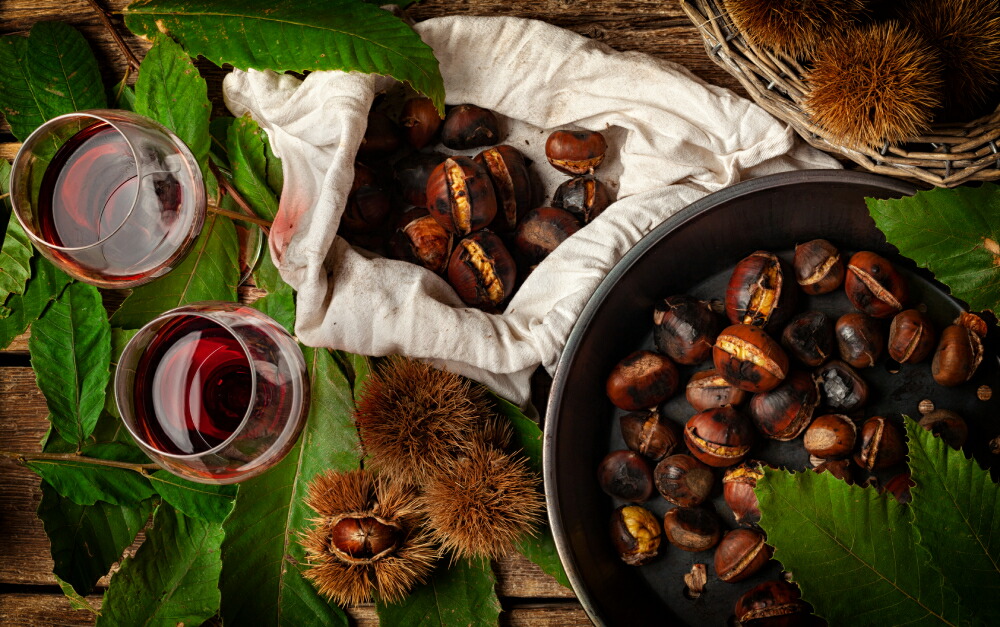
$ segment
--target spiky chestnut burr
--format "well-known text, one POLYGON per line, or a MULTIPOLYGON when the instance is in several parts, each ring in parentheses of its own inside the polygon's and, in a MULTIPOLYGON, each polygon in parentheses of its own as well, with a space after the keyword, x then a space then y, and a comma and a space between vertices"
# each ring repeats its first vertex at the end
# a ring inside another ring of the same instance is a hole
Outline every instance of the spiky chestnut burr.
POLYGON ((541 481, 529 468, 524 457, 510 455, 486 444, 476 443, 464 458, 452 460, 447 473, 438 475, 426 484, 420 502, 433 538, 443 549, 458 557, 474 557, 497 558, 513 551, 515 542, 524 535, 532 532, 544 513, 544 501, 538 489, 541 481))
POLYGON ((416 361, 395 356, 387 359, 369 377, 357 402, 354 417, 360 432, 362 444, 372 466, 381 472, 411 485, 423 485, 434 475, 439 473, 455 458, 465 455, 471 440, 483 440, 482 431, 492 417, 485 389, 459 376, 416 361))
POLYGON ((434 567, 438 553, 428 533, 422 526, 422 516, 416 504, 416 493, 413 488, 379 477, 366 470, 356 470, 348 472, 327 471, 309 483, 306 504, 318 514, 300 540, 310 565, 304 573, 322 595, 339 605, 355 605, 370 601, 374 593, 381 601, 391 603, 402 599, 413 586, 426 580, 434 567))
POLYGON ((824 1, 808 0, 725 0, 725 8, 736 26, 751 44, 772 49, 794 57, 807 57, 821 41, 831 33, 854 23, 862 14, 865 9, 865 0, 828 0, 824 1))
POLYGON ((835 136, 835 141, 880 147, 886 142, 897 144, 929 129, 934 111, 941 103, 943 82, 941 63, 934 50, 912 29, 894 21, 852 28, 839 36, 830 36, 818 46, 812 70, 805 76, 810 86, 803 105, 814 121, 835 136))

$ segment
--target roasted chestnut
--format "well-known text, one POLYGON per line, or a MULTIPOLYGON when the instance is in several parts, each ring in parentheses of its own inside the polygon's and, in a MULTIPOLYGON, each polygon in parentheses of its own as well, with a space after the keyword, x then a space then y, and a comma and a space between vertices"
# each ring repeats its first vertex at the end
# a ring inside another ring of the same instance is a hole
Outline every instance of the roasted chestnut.
POLYGON ((542 261, 564 241, 581 229, 581 223, 571 214, 564 210, 551 207, 541 207, 529 211, 518 223, 514 240, 514 245, 520 262, 527 268, 532 268, 542 261))
POLYGON ((817 295, 831 292, 839 288, 844 279, 845 269, 839 250, 827 240, 817 239, 795 246, 793 264, 797 282, 804 293, 811 295, 817 295))
POLYGON ((825 313, 818 311, 808 311, 793 317, 786 326, 781 337, 781 344, 791 357, 810 367, 818 367, 833 355, 834 349, 834 325, 825 313))
POLYGON ((735 611, 737 621, 744 627, 790 627, 803 623, 810 612, 810 606, 801 600, 799 589, 795 584, 782 580, 773 580, 759 584, 741 596, 736 604, 735 611))
POLYGON ((675 295, 659 301, 653 311, 654 333, 654 342, 658 350, 666 354, 678 363, 688 365, 698 364, 711 357, 713 345, 721 328, 720 319, 712 310, 709 303, 686 295, 675 295))
POLYGON ((936 341, 936 335, 933 325, 927 316, 915 309, 909 309, 899 313, 894 317, 890 326, 888 345, 889 356, 894 360, 900 363, 918 363, 926 359, 933 352, 936 341))
POLYGON ((872 367, 881 356, 885 346, 885 336, 880 323, 872 317, 858 313, 848 313, 840 317, 836 323, 835 330, 839 352, 842 360, 855 368, 861 368, 872 367))
POLYGON ((628 355, 613 368, 606 384, 607 395, 614 405, 627 411, 633 411, 655 407, 670 397, 678 390, 679 375, 676 367, 668 357, 651 351, 639 350, 628 355))
POLYGON ((723 537, 715 551, 714 562, 716 573, 720 580, 730 583, 739 582, 753 575, 766 565, 773 553, 773 548, 766 544, 764 534, 758 530, 741 528, 728 531, 723 537))
POLYGON ((761 329, 747 324, 736 324, 728 327, 721 331, 716 340, 713 351, 713 359, 716 370, 728 381, 741 389, 754 393, 766 391, 774 388, 786 377, 788 370, 788 358, 779 345, 761 329))
POLYGON ((473 160, 483 167, 492 182, 496 197, 497 207, 496 217, 491 225, 494 230, 505 232, 515 230, 521 218, 530 208, 532 195, 530 178, 524 157, 517 149, 507 145, 500 145, 483 150, 473 160))
POLYGON ((862 468, 869 471, 891 467, 903 461, 905 457, 907 448, 900 430, 884 417, 876 416, 865 421, 860 427, 860 449, 854 456, 855 463, 862 468))
POLYGON ((341 218, 341 227, 345 232, 353 234, 371 234, 384 228, 391 212, 392 207, 389 195, 377 187, 366 185, 349 194, 344 213, 341 218))
POLYGON ((653 560, 658 554, 662 536, 660 521, 650 510, 638 505, 625 505, 617 508, 612 515, 610 527, 612 542, 619 556, 626 564, 635 566, 645 564, 653 560))
POLYGON ((391 246, 394 257, 420 265, 438 274, 443 273, 447 267, 451 250, 453 236, 423 209, 417 207, 405 211, 399 221, 399 227, 392 237, 391 246))
POLYGON ((823 459, 843 457, 850 455, 853 450, 857 434, 857 428, 854 422, 846 416, 841 414, 826 414, 816 418, 805 432, 803 443, 805 448, 810 454, 823 459))
POLYGON ((426 191, 427 207, 433 217, 439 221, 448 231, 464 235, 489 225, 494 218, 497 210, 496 200, 493 187, 484 169, 470 158, 461 156, 456 156, 447 159, 434 169, 428 179, 426 191))
POLYGON ((471 234, 456 243, 448 264, 448 280, 459 296, 466 304, 476 307, 490 309, 498 306, 512 294, 516 277, 516 265, 500 238, 488 231, 483 230, 471 234))
POLYGON ((492 111, 470 104, 461 104, 451 108, 447 114, 441 129, 441 141, 447 147, 454 150, 462 150, 486 146, 496 145, 500 140, 499 122, 496 116, 492 111))
POLYGON ((971 379, 983 359, 984 351, 981 337, 975 332, 961 325, 955 324, 946 327, 943 331, 932 361, 931 369, 934 380, 941 385, 950 387, 959 385, 971 379))
POLYGON ((769 438, 781 441, 787 441, 797 438, 806 428, 812 419, 813 413, 819 402, 819 392, 817 384, 810 375, 800 371, 795 371, 780 385, 771 391, 755 394, 751 399, 749 405, 749 414, 758 431, 769 438))
POLYGON ((885 318, 893 316, 904 309, 909 301, 909 288, 907 282, 890 261, 873 252, 861 251, 852 256, 848 264, 845 280, 845 291, 852 304, 860 311, 876 318, 885 318))
POLYGON ((825 460, 814 467, 813 469, 817 474, 821 474, 828 471, 834 477, 852 485, 854 484, 854 480, 851 474, 851 461, 848 459, 841 459, 839 460, 825 460))
POLYGON ((401 145, 401 141, 399 129, 393 121, 380 111, 369 111, 366 130, 358 151, 358 158, 364 160, 380 160, 397 151, 401 145))
POLYGON ((666 419, 657 410, 652 411, 634 412, 622 416, 620 420, 620 428, 626 446, 654 461, 658 461, 671 454, 680 442, 681 437, 678 426, 666 419))
POLYGON ((695 415, 688 420, 684 429, 685 442, 693 455, 703 462, 714 467, 725 467, 739 463, 747 456, 754 440, 753 428, 750 422, 741 412, 730 406, 707 410, 695 415))
POLYGON ((721 525, 717 515, 705 509, 686 507, 676 507, 666 512, 663 523, 665 535, 670 543, 680 549, 691 552, 697 552, 709 550, 719 542, 721 535, 721 525))
POLYGON ((699 505, 709 497, 714 484, 714 476, 710 468, 690 455, 682 454, 676 454, 662 459, 654 469, 654 479, 657 490, 665 500, 676 505, 687 507, 699 505))
POLYGON ((550 164, 558 170, 573 175, 580 175, 590 173, 603 162, 607 149, 607 142, 601 133, 593 131, 581 130, 557 130, 550 134, 546 142, 545 149, 546 156, 550 164))
POLYGON ((898 502, 902 504, 907 504, 911 502, 912 498, 910 489, 916 485, 909 472, 904 472, 896 475, 889 479, 883 486, 883 491, 891 493, 898 502))
POLYGON ((822 397, 823 404, 828 408, 836 412, 849 414, 863 407, 868 402, 869 390, 867 383, 847 364, 838 360, 833 360, 821 367, 816 373, 822 397))
POLYGON ((432 152, 428 153, 414 153, 399 160, 394 166, 394 176, 403 199, 414 206, 427 208, 428 204, 427 191, 427 184, 432 173, 447 157, 441 153, 432 152))
POLYGON ((572 213, 585 224, 602 213, 611 204, 611 198, 606 186, 599 180, 592 176, 579 176, 566 181, 558 186, 553 197, 553 206, 564 209, 572 213))
POLYGON ((779 331, 793 313, 797 297, 796 287, 790 280, 781 260, 771 252, 763 251, 756 251, 736 264, 727 286, 725 298, 726 314, 732 324, 748 324, 779 331))
POLYGON ((730 383, 713 369, 695 373, 686 386, 686 399, 695 410, 699 412, 726 405, 739 405, 745 400, 747 393, 730 383))
POLYGON ((417 150, 421 150, 432 142, 442 124, 442 119, 430 98, 424 97, 410 98, 405 102, 400 115, 400 122, 405 136, 410 145, 417 150))
POLYGON ((347 562, 355 564, 370 563, 393 552, 406 535, 398 523, 387 521, 378 517, 354 514, 350 514, 342 517, 330 527, 330 548, 347 562))
POLYGON ((641 502, 649 500, 655 492, 652 470, 648 461, 642 456, 630 450, 618 450, 607 454, 600 464, 598 470, 598 481, 603 491, 614 497, 633 502, 641 502))
POLYGON ((761 514, 757 497, 754 490, 758 481, 765 475, 762 465, 755 461, 749 461, 727 469, 722 479, 724 499, 732 511, 737 524, 754 524, 759 521, 761 514))
POLYGON ((950 447, 957 450, 963 446, 968 436, 968 426, 961 416, 951 410, 937 409, 923 416, 919 422, 921 427, 939 437, 950 447))

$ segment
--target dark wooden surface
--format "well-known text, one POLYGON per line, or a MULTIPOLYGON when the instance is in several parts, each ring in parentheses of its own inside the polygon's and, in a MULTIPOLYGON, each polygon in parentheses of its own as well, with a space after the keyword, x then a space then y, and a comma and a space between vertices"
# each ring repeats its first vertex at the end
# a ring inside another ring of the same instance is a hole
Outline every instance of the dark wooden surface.
MULTIPOLYGON (((712 83, 740 90, 736 82, 708 59, 696 30, 685 18, 676 0, 616 0, 506 2, 495 0, 431 0, 410 8, 409 15, 418 21, 444 15, 504 15, 539 19, 597 39, 618 50, 636 50, 685 65, 696 75, 712 83)), ((34 512, 40 497, 37 477, 26 469, 0 462, 0 625, 90 625, 94 621, 92 613, 72 610, 54 582, 48 541, 34 512)), ((500 620, 506 625, 574 626, 591 624, 570 590, 563 588, 521 556, 500 560, 494 566, 504 612, 500 620)), ((47 426, 45 404, 28 363, 26 337, 18 338, 0 357, 0 451, 37 451, 47 426)), ((80 29, 96 51, 107 86, 118 82, 126 72, 126 62, 90 6, 83 0, 3 0, 0 4, 0 35, 27 32, 36 21, 62 20, 80 29)), ((224 112, 219 93, 223 71, 201 62, 218 113, 224 112)), ((5 125, 0 126, 0 157, 10 159, 17 148, 5 125)), ((358 607, 350 612, 360 626, 378 624, 373 607, 358 607)), ((141 58, 147 45, 136 37, 126 36, 126 40, 141 58)), ((114 12, 128 3, 121 0, 101 3, 114 12)), ((90 600, 99 605, 99 593, 90 600)))

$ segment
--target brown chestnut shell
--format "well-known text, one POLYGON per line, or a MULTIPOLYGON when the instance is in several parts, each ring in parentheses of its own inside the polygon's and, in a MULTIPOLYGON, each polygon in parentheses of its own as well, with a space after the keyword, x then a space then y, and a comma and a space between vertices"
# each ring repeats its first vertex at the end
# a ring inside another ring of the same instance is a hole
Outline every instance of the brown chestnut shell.
POLYGON ((485 227, 494 219, 497 209, 495 193, 488 176, 483 168, 468 157, 456 156, 448 158, 434 169, 428 179, 426 191, 427 207, 433 217, 448 230, 462 236, 485 227))
POLYGON ((818 367, 834 355, 835 345, 834 324, 825 313, 818 311, 807 311, 792 318, 786 326, 782 333, 780 343, 789 355, 805 365, 811 367, 818 367))
POLYGON ((840 356, 842 360, 857 369, 870 367, 874 366, 884 351, 886 343, 885 336, 881 323, 873 317, 859 313, 853 312, 845 314, 839 318, 835 326, 835 332, 840 356))
POLYGON ((685 425, 684 438, 690 452, 702 462, 714 467, 724 467, 736 464, 746 458, 754 441, 754 432, 752 424, 741 412, 730 406, 708 410, 692 416, 685 425))
POLYGON ((888 341, 888 353, 891 358, 900 363, 918 363, 923 361, 932 354, 936 344, 937 337, 933 324, 927 316, 915 309, 909 309, 901 312, 894 317, 891 323, 888 341))
POLYGON ((447 147, 454 150, 461 150, 496 145, 501 140, 498 117, 491 111, 471 104, 461 104, 453 107, 448 111, 441 128, 441 141, 447 147))
POLYGON ((714 370, 713 369, 697 372, 693 375, 686 386, 685 391, 686 400, 698 412, 727 405, 740 405, 746 398, 748 393, 732 384, 714 370))
POLYGON ((447 268, 452 248, 453 235, 446 230, 422 208, 414 208, 404 212, 399 221, 400 226, 392 236, 391 245, 394 257, 420 265, 441 275, 447 268))
POLYGON ((431 99, 426 97, 416 97, 408 100, 404 103, 400 117, 400 124, 404 135, 411 146, 416 150, 420 150, 432 143, 442 125, 443 121, 436 107, 431 99))
POLYGON ((811 610, 809 605, 801 600, 799 589, 795 584, 782 580, 773 580, 759 584, 742 595, 738 600, 735 608, 736 620, 744 627, 791 627, 802 624, 811 610))
POLYGON ((968 427, 964 419, 958 413, 945 409, 937 409, 923 416, 918 423, 921 427, 939 437, 951 448, 958 450, 964 445, 968 437, 968 427))
POLYGON ((722 478, 724 499, 732 511, 737 524, 755 524, 760 520, 761 514, 757 497, 754 489, 758 481, 765 475, 762 464, 756 461, 747 461, 727 469, 722 478))
POLYGON ((816 377, 822 396, 822 404, 835 412, 850 414, 862 408, 867 404, 869 396, 869 388, 866 382, 847 364, 839 360, 832 360, 816 371, 816 377))
POLYGON ((727 316, 732 324, 748 324, 763 327, 769 330, 780 330, 794 312, 797 296, 797 289, 785 264, 773 253, 766 251, 756 251, 737 263, 730 277, 725 294, 725 307, 727 316))
POLYGON ((876 318, 885 318, 893 316, 906 308, 909 302, 909 287, 905 278, 889 260, 871 251, 861 251, 854 254, 849 261, 844 284, 846 293, 853 306, 860 311, 876 318))
POLYGON ((681 441, 680 429, 673 423, 663 417, 657 410, 627 413, 620 418, 620 429, 625 443, 628 448, 645 456, 654 461, 658 461, 671 454, 681 441))
POLYGON ((551 207, 541 207, 529 211, 518 223, 514 239, 514 246, 519 260, 523 266, 530 268, 540 263, 564 241, 580 230, 582 225, 572 214, 564 210, 551 207))
POLYGON ((793 265, 797 283, 803 292, 810 295, 817 295, 831 292, 839 288, 844 279, 845 267, 839 251, 833 244, 824 239, 817 239, 795 246, 793 265))
POLYGON ((690 365, 698 364, 710 358, 715 341, 722 326, 719 316, 713 312, 709 303, 686 295, 674 295, 659 301, 654 308, 653 318, 654 326, 653 330, 654 342, 658 350, 666 354, 679 364, 690 365))
POLYGON ((672 396, 678 390, 679 374, 676 367, 670 359, 664 355, 646 350, 639 350, 628 355, 613 368, 606 382, 606 391, 609 398, 614 405, 627 411, 635 411, 655 407, 672 396))
POLYGON ((617 450, 610 453, 604 457, 598 468, 598 481, 603 491, 609 495, 627 501, 639 503, 649 500, 655 492, 652 469, 648 461, 642 456, 630 450, 617 450))
POLYGON ((487 309, 496 308, 512 294, 516 278, 516 265, 500 238, 491 232, 484 230, 469 234, 455 245, 448 264, 448 280, 459 296, 467 305, 487 309))
POLYGON ((819 402, 819 391, 816 381, 809 375, 800 371, 795 371, 773 390, 753 395, 747 410, 758 431, 766 437, 780 441, 789 441, 799 436, 808 426, 813 416, 814 411, 819 402))
POLYGON ((430 176, 439 165, 444 162, 447 157, 443 154, 435 152, 415 153, 402 158, 396 162, 393 168, 394 177, 403 199, 414 206, 426 208, 428 206, 427 187, 430 176))
POLYGON ((610 527, 612 542, 619 556, 626 564, 636 566, 648 563, 657 557, 661 543, 662 534, 660 521, 653 512, 639 505, 624 505, 617 508, 612 515, 610 527))
POLYGON ((714 475, 711 468, 690 455, 684 454, 676 454, 663 458, 654 469, 654 479, 656 487, 661 496, 669 502, 679 506, 689 507, 698 505, 708 499, 714 485, 714 475))
POLYGON ((487 173, 494 188, 497 206, 496 216, 490 227, 496 231, 505 232, 513 231, 517 226, 522 216, 529 211, 532 200, 531 180, 524 157, 517 149, 508 145, 500 145, 485 149, 474 157, 474 161, 482 166, 487 173))
POLYGON ((766 391, 777 387, 787 375, 789 365, 787 356, 778 344, 760 328, 746 324, 738 324, 723 329, 717 337, 713 350, 713 359, 716 370, 727 380, 741 389, 754 393, 766 391))
POLYGON ((674 546, 685 551, 698 552, 709 550, 717 544, 721 537, 721 524, 717 516, 706 509, 687 507, 675 507, 665 513, 663 524, 665 534, 669 542, 674 546))
POLYGON ((983 359, 984 351, 982 340, 979 334, 963 326, 953 324, 943 330, 932 361, 931 369, 934 380, 940 385, 950 387, 957 386, 971 379, 983 359))
POLYGON ((607 149, 607 142, 601 133, 595 131, 581 130, 558 130, 551 133, 546 141, 545 150, 546 156, 550 164, 558 170, 573 175, 580 175, 590 173, 603 162, 607 149))
POLYGON ((902 434, 898 427, 884 417, 874 416, 863 423, 859 430, 860 449, 854 456, 855 463, 863 469, 868 471, 884 469, 896 465, 905 459, 907 448, 902 434))
POLYGON ((824 459, 844 457, 850 455, 853 450, 857 435, 857 428, 853 420, 842 414, 825 414, 814 419, 811 425, 806 429, 802 444, 811 455, 824 459))
POLYGON ((564 209, 572 213, 585 224, 600 215, 612 202, 610 193, 604 183, 592 176, 579 176, 568 180, 558 186, 553 197, 553 206, 564 209))
POLYGON ((715 551, 714 564, 717 576, 724 582, 733 583, 741 581, 750 577, 764 567, 769 561, 773 553, 773 548, 766 544, 764 535, 760 530, 741 528, 728 531, 723 537, 715 551))

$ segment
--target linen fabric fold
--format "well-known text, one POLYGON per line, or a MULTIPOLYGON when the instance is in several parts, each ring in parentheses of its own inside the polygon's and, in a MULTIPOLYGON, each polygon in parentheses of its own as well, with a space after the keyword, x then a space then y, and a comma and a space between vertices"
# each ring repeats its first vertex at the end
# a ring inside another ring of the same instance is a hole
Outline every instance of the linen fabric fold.
POLYGON ((552 252, 529 276, 500 315, 465 307, 444 279, 414 264, 382 258, 354 248, 336 234, 353 179, 353 165, 375 95, 395 84, 387 77, 330 71, 314 72, 302 80, 268 71, 233 71, 223 83, 225 102, 235 116, 250 114, 268 134, 273 150, 283 160, 284 188, 268 245, 283 278, 297 290, 296 336, 304 343, 373 356, 400 354, 428 361, 481 382, 518 405, 529 400, 529 378, 539 363, 552 373, 575 321, 602 278, 635 243, 661 222, 695 200, 741 180, 793 169, 840 167, 834 159, 804 144, 788 126, 732 91, 704 83, 681 66, 636 52, 617 52, 600 43, 546 23, 514 17, 441 17, 414 25, 439 60, 449 104, 470 103, 496 111, 501 119, 504 140, 530 158, 549 202, 556 187, 568 177, 546 164, 544 141, 553 129, 580 128, 603 132, 609 143, 609 155, 596 173, 612 190, 618 201, 552 252))

